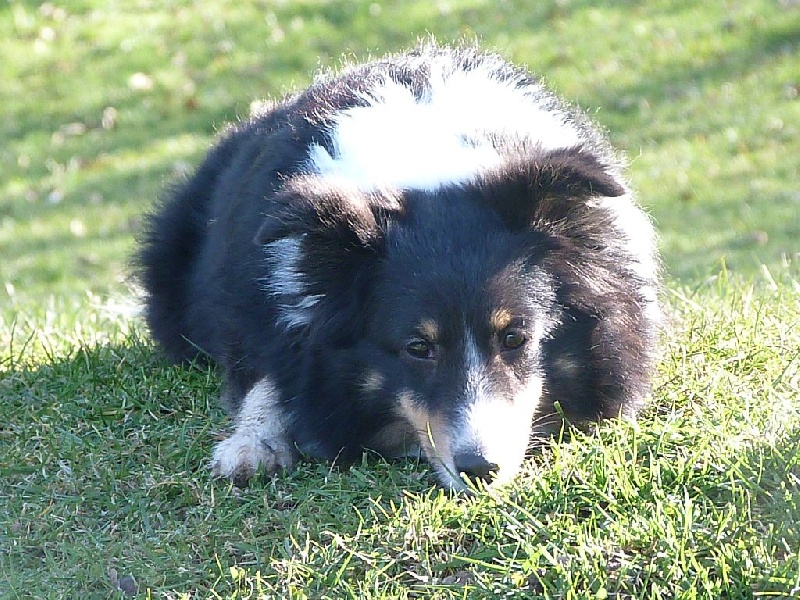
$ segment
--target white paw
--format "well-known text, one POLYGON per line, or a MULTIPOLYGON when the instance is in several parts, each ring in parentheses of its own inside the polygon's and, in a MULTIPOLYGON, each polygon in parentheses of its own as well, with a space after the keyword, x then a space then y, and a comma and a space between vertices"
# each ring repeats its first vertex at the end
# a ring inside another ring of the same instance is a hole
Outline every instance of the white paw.
POLYGON ((287 470, 293 466, 295 458, 295 452, 291 445, 285 439, 272 439, 264 438, 252 433, 235 432, 232 436, 216 445, 211 465, 213 476, 228 478, 238 486, 246 485, 260 467, 268 474, 273 474, 282 468, 287 470))

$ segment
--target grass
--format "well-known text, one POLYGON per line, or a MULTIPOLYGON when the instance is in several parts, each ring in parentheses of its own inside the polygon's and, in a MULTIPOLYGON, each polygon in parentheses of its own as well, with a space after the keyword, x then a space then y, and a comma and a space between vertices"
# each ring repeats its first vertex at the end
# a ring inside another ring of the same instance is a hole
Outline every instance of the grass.
POLYGON ((42 4, 12 0, 0 5, 0 373, 0 597, 309 598, 786 598, 800 595, 800 356, 800 269, 797 265, 800 234, 800 7, 792 1, 747 0, 719 2, 541 2, 470 0, 393 3, 294 0, 285 2, 79 2, 42 4), (126 263, 141 216, 166 183, 194 165, 223 123, 249 111, 249 101, 304 85, 316 68, 335 65, 342 54, 362 56, 400 49, 428 31, 445 40, 474 37, 544 74, 562 95, 590 109, 632 159, 631 179, 658 222, 667 269, 671 320, 651 406, 638 424, 612 422, 593 435, 546 447, 511 487, 470 498, 448 497, 432 487, 424 464, 383 462, 372 456, 348 470, 316 462, 241 491, 209 478, 205 463, 228 423, 215 402, 220 380, 211 370, 184 370, 164 364, 127 308, 126 263))
POLYGON ((0 566, 7 597, 114 597, 114 586, 129 576, 143 597, 276 597, 285 598, 528 597, 743 598, 800 594, 800 451, 800 409, 797 402, 800 299, 791 289, 759 294, 722 278, 672 297, 675 323, 659 373, 655 402, 639 425, 620 422, 603 427, 598 435, 548 447, 511 487, 475 498, 451 498, 432 488, 423 466, 410 463, 388 464, 370 457, 348 470, 315 463, 241 491, 210 479, 204 467, 213 440, 224 430, 226 420, 214 404, 218 383, 213 371, 176 369, 162 364, 126 319, 97 317, 93 323, 18 324, 0 390, 4 399, 2 489, 5 515, 0 566))

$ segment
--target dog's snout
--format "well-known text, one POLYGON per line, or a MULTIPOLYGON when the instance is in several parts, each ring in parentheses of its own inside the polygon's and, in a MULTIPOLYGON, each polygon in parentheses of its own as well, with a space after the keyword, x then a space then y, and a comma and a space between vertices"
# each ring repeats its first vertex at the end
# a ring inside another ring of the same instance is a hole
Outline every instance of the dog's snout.
POLYGON ((463 473, 472 479, 477 480, 482 480, 488 484, 495 476, 499 466, 490 462, 482 455, 473 451, 468 451, 459 453, 454 456, 454 461, 456 468, 459 473, 463 473))

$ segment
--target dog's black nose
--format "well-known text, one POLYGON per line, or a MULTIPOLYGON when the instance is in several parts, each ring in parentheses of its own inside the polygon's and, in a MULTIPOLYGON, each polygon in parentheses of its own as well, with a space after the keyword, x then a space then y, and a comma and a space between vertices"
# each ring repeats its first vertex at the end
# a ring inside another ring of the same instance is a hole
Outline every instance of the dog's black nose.
POLYGON ((476 452, 469 451, 457 453, 454 457, 454 461, 456 469, 459 473, 463 473, 474 480, 482 480, 487 483, 491 482, 498 469, 497 465, 488 461, 481 455, 476 452))

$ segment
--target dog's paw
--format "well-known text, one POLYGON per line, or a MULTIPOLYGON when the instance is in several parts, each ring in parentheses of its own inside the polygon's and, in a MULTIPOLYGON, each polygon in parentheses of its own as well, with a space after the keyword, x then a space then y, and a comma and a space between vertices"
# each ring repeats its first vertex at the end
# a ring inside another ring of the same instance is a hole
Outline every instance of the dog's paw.
POLYGON ((238 487, 244 487, 260 467, 268 474, 272 474, 281 469, 290 469, 295 461, 295 453, 290 443, 282 439, 267 439, 251 434, 234 433, 232 436, 222 441, 216 446, 211 465, 212 475, 229 479, 238 487))

